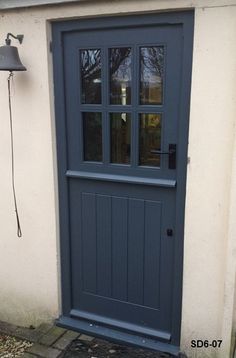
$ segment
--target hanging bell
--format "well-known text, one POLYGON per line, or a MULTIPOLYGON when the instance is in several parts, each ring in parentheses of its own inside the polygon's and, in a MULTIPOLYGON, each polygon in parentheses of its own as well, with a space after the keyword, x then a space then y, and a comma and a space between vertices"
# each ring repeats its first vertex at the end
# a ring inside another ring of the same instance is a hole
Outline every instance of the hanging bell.
MULTIPOLYGON (((26 68, 22 63, 20 59, 17 47, 11 46, 11 42, 7 37, 6 41, 6 45, 0 47, 0 71, 26 71, 26 68)), ((17 35, 20 36, 24 36, 22 35, 17 35)), ((23 41, 21 40, 20 44, 23 41)), ((9 33, 8 36, 10 35, 9 33)))

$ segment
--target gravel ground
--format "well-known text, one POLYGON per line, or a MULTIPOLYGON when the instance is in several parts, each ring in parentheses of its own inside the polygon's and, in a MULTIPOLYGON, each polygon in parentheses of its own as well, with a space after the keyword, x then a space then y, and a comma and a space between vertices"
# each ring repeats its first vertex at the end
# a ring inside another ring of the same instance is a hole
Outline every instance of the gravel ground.
POLYGON ((159 354, 156 352, 141 349, 137 349, 133 347, 129 347, 107 342, 99 339, 95 339, 92 341, 82 341, 78 338, 71 343, 71 344, 67 349, 62 358, 169 358, 169 355, 163 354, 159 354))
POLYGON ((0 357, 3 358, 17 358, 22 356, 25 351, 28 347, 32 346, 32 343, 28 342, 29 341, 24 341, 11 336, 5 335, 0 334, 0 357))

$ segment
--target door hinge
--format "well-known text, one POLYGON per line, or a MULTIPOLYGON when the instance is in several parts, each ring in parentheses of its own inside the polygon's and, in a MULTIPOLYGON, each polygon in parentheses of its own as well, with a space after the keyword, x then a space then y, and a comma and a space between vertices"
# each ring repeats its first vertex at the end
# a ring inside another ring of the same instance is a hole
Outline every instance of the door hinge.
POLYGON ((53 50, 52 41, 50 41, 49 44, 49 50, 52 54, 53 50))

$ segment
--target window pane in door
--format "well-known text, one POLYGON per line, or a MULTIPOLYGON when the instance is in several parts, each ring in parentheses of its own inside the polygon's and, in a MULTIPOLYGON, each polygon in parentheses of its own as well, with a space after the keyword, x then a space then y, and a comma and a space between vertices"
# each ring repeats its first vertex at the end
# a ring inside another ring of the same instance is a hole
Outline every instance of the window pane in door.
POLYGON ((140 103, 143 105, 157 105, 162 104, 163 100, 163 83, 164 61, 164 46, 150 46, 140 48, 140 103))
POLYGON ((82 97, 81 100, 83 104, 101 104, 101 49, 84 49, 80 50, 80 54, 81 88, 82 97))
POLYGON ((111 147, 111 163, 130 164, 130 141, 131 119, 131 115, 128 113, 110 113, 111 147))
POLYGON ((160 167, 160 155, 154 154, 153 151, 156 150, 161 150, 161 114, 142 113, 144 114, 140 114, 139 125, 139 164, 143 166, 149 166, 160 167))
POLYGON ((117 105, 131 105, 131 48, 127 47, 123 48, 114 48, 110 49, 110 103, 117 105))
POLYGON ((102 160, 102 117, 101 113, 95 112, 84 112, 83 115, 83 132, 84 154, 84 160, 87 161, 92 161, 101 162, 102 160))

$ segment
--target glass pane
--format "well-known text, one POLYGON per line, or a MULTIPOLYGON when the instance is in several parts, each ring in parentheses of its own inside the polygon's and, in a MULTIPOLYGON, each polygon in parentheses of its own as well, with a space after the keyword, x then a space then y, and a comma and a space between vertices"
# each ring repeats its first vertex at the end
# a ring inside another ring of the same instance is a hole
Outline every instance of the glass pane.
POLYGON ((110 103, 120 105, 127 105, 131 104, 131 48, 114 48, 110 50, 110 103))
POLYGON ((163 98, 163 83, 164 61, 164 47, 162 46, 155 47, 142 47, 140 50, 140 69, 141 73, 140 80, 140 104, 153 105, 162 104, 163 98))
POLYGON ((102 161, 102 117, 101 113, 89 112, 84 112, 83 115, 83 130, 84 152, 84 160, 87 161, 102 161))
POLYGON ((89 49, 80 50, 81 75, 81 80, 82 102, 84 104, 101 104, 101 49, 95 49, 91 50, 89 49))
POLYGON ((152 153, 153 150, 161 150, 161 114, 140 114, 139 140, 139 161, 140 165, 160 167, 160 156, 152 153))
POLYGON ((128 113, 110 113, 111 127, 111 162, 113 163, 130 164, 130 139, 131 119, 131 115, 128 113))

